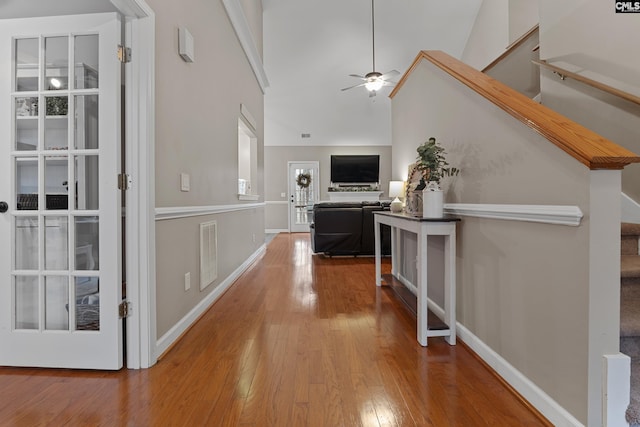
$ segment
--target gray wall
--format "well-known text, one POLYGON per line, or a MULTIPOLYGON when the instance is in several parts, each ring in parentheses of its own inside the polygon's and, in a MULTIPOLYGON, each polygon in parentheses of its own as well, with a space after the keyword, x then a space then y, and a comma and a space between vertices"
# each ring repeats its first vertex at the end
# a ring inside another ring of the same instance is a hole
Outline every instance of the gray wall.
POLYGON ((266 146, 265 151, 265 198, 267 202, 266 211, 266 221, 265 225, 267 229, 288 229, 288 205, 281 203, 287 201, 289 197, 281 197, 281 193, 288 194, 287 161, 318 161, 320 165, 320 200, 328 200, 328 188, 330 184, 330 155, 335 154, 380 154, 380 190, 385 193, 380 198, 385 199, 388 191, 388 184, 391 179, 404 179, 402 175, 392 176, 391 171, 391 146, 309 146, 305 147, 293 146, 266 146))
MULTIPOLYGON (((189 0, 174 2, 147 0, 156 13, 156 207, 224 206, 240 204, 237 194, 238 163, 237 132, 241 104, 245 104, 257 121, 258 151, 258 193, 264 195, 263 170, 263 95, 244 52, 241 47, 221 1, 189 0), (185 63, 178 54, 177 30, 184 25, 195 38, 195 63, 185 63), (191 178, 191 192, 180 192, 180 173, 189 173, 191 178)), ((156 225, 156 260, 157 336, 161 337, 211 292, 232 272, 251 256, 264 240, 264 209, 260 207, 234 213, 158 221, 156 225), (212 219, 218 221, 218 280, 203 291, 199 291, 198 224, 212 219), (184 292, 184 275, 191 272, 191 289, 184 292)), ((258 26, 256 19, 251 18, 253 32, 258 26)), ((247 14, 253 18, 260 10, 252 10, 247 14)))
MULTIPOLYGON (((568 70, 640 97, 640 84, 638 80, 640 73, 640 62, 636 53, 629 52, 629 41, 640 39, 640 26, 634 16, 614 13, 613 4, 596 0, 572 0, 560 2, 552 0, 542 0, 540 4, 541 14, 540 37, 541 46, 540 53, 541 58, 568 70)), ((640 106, 568 78, 563 80, 548 70, 542 70, 541 83, 542 103, 624 147, 636 153, 640 153, 640 106)), ((622 177, 623 192, 640 203, 640 163, 625 167, 622 177)))
MULTIPOLYGON (((405 171, 419 142, 430 136, 436 137, 448 151, 450 164, 462 168, 460 176, 444 179, 445 203, 576 205, 583 211, 584 217, 579 227, 573 227, 464 217, 458 227, 457 290, 457 316, 462 325, 584 423, 587 415, 588 327, 588 306, 590 215, 590 170, 542 137, 460 83, 455 82, 430 63, 424 60, 393 99, 393 175, 405 171)), ((442 293, 442 289, 429 289, 438 301, 442 293)))

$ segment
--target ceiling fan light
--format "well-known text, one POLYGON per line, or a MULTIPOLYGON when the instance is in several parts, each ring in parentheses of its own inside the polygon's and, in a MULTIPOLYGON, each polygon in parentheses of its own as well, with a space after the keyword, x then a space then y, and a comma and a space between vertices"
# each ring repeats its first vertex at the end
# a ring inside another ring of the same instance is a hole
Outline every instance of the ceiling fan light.
POLYGON ((383 80, 377 77, 373 78, 370 78, 365 84, 366 89, 370 91, 377 91, 381 89, 384 84, 383 80))

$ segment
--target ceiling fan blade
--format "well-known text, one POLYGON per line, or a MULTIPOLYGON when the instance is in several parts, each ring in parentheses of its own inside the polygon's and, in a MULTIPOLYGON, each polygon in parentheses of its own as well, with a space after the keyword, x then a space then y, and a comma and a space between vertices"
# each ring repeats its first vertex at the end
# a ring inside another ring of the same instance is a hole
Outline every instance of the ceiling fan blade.
POLYGON ((341 91, 344 91, 358 87, 366 85, 364 84, 366 83, 362 83, 360 84, 354 85, 349 87, 343 88, 342 87, 341 91))
POLYGON ((382 75, 381 77, 383 80, 387 80, 388 78, 392 78, 401 74, 396 70, 392 70, 382 75))
POLYGON ((360 75, 354 74, 349 74, 349 76, 359 78, 365 80, 363 79, 367 79, 365 77, 360 75))
POLYGON ((394 86, 398 83, 397 82, 389 81, 390 80, 386 80, 383 82, 383 86, 394 86))
POLYGON ((374 90, 370 91, 369 92, 369 98, 371 98, 376 96, 376 91, 374 90))

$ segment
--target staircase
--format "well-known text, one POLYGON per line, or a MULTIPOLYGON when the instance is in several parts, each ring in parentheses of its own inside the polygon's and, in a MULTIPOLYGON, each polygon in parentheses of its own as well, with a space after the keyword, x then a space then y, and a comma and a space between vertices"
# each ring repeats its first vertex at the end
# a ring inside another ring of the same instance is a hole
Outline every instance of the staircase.
POLYGON ((639 253, 640 224, 622 223, 621 228, 621 289, 620 332, 620 351, 631 358, 631 401, 626 414, 627 420, 631 426, 640 426, 640 257, 639 253))

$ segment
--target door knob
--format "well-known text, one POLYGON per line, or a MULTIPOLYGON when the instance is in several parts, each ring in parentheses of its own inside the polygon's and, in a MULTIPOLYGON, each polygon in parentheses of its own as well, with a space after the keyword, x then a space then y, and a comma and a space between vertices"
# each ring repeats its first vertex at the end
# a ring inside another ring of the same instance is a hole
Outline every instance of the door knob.
POLYGON ((0 213, 4 213, 7 212, 8 208, 8 204, 6 202, 2 201, 0 203, 0 213))

